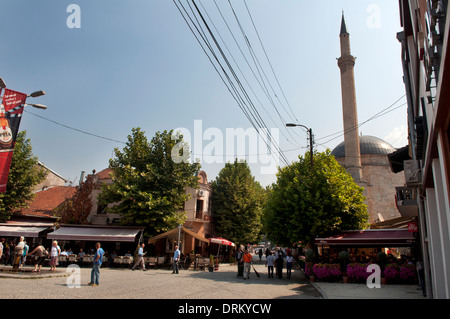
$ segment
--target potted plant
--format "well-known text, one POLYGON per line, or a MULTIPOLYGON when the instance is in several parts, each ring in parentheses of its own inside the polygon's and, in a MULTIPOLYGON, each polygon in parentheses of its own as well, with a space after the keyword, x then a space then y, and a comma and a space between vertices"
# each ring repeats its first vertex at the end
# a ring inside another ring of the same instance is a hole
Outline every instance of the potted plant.
POLYGON ((347 266, 349 262, 349 253, 346 251, 344 250, 339 253, 340 268, 343 276, 343 281, 344 283, 348 283, 347 266))
POLYGON ((381 250, 376 254, 377 263, 380 267, 381 271, 381 284, 384 285, 386 284, 387 280, 387 279, 385 276, 385 267, 387 259, 387 255, 383 252, 381 250))

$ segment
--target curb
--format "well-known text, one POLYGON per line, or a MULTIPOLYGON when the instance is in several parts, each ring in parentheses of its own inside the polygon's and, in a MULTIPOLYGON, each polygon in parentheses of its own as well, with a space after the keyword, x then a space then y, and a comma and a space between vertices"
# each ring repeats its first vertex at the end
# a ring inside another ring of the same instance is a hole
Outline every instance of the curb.
POLYGON ((329 299, 327 294, 325 293, 323 289, 321 289, 315 282, 311 282, 310 280, 310 283, 322 297, 324 299, 329 299))

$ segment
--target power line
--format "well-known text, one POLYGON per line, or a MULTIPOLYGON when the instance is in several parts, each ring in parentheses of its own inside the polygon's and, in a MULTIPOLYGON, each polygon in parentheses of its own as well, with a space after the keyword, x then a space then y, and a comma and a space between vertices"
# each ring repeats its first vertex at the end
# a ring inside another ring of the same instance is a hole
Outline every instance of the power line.
MULTIPOLYGON (((192 18, 183 5, 180 0, 177 2, 173 0, 174 3, 197 40, 210 61, 226 86, 256 131, 260 134, 262 129, 266 128, 264 121, 259 113, 238 77, 213 33, 201 12, 194 0, 191 0, 204 26, 219 52, 224 62, 221 62, 206 36, 201 25, 197 26, 193 20, 200 21, 196 18, 192 18), (211 58, 202 42, 206 44, 207 48, 214 58, 211 58), (230 77, 223 64, 224 63, 231 74, 230 77), (213 62, 214 59, 218 65, 217 67, 213 62), (219 68, 223 72, 223 76, 219 71, 219 68), (232 77, 236 81, 236 85, 232 80, 232 77), (193 30, 197 30, 197 33, 193 30), (223 78, 225 77, 227 81, 223 78)), ((269 139, 271 142, 272 146, 279 150, 283 162, 288 165, 289 164, 287 159, 271 135, 271 134, 268 130, 268 140, 264 140, 270 150, 269 139)))
POLYGON ((400 105, 392 109, 391 108, 395 106, 398 102, 406 96, 407 95, 404 95, 398 99, 393 103, 389 106, 380 111, 366 120, 352 127, 345 130, 343 130, 318 138, 315 140, 322 140, 335 135, 339 134, 339 135, 321 144, 325 144, 344 135, 346 133, 359 128, 363 125, 377 118, 385 115, 407 104, 405 103, 400 105))
POLYGON ((54 120, 49 119, 40 115, 36 114, 26 110, 23 111, 26 112, 32 115, 47 121, 51 122, 55 124, 66 128, 72 130, 88 135, 106 140, 107 140, 123 144, 127 144, 125 142, 106 137, 102 136, 92 133, 76 128, 72 127, 68 125, 63 124, 54 120))

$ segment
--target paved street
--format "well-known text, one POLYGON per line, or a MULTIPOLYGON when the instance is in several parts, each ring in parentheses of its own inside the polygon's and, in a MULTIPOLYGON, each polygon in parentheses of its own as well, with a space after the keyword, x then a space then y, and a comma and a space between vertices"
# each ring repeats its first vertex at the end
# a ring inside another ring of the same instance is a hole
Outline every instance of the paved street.
POLYGON ((216 272, 183 270, 177 275, 172 274, 169 269, 150 269, 145 272, 139 270, 133 271, 126 269, 101 269, 101 279, 100 286, 96 287, 89 286, 90 268, 81 268, 81 283, 80 288, 69 288, 67 284, 68 278, 64 268, 60 267, 57 273, 50 272, 47 268, 42 270, 39 276, 47 278, 33 279, 29 278, 36 275, 30 273, 19 275, 25 279, 13 278, 4 278, 11 275, 6 272, 0 272, 0 299, 6 299, 23 298, 40 299, 52 298, 57 299, 321 299, 322 297, 309 282, 304 280, 302 272, 293 271, 291 279, 267 279, 266 269, 263 264, 256 264, 256 269, 262 275, 258 279, 253 271, 250 280, 245 280, 241 277, 237 277, 237 266, 224 265, 216 272), (48 277, 50 273, 52 277, 48 277))

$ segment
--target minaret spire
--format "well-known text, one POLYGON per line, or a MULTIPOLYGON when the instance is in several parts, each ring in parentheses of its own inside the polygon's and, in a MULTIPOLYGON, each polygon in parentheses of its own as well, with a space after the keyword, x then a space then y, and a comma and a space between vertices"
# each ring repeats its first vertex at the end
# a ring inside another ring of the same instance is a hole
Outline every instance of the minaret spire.
POLYGON ((344 15, 344 11, 342 11, 342 17, 341 28, 340 35, 344 34, 348 34, 346 25, 344 15))
POLYGON ((354 74, 355 58, 351 54, 349 33, 348 33, 344 15, 342 12, 342 17, 340 37, 341 52, 341 56, 338 60, 338 65, 341 72, 342 108, 343 110, 344 134, 345 154, 345 168, 352 176, 356 183, 362 182, 362 172, 360 146, 358 128, 357 107, 356 98, 355 81, 354 74))

